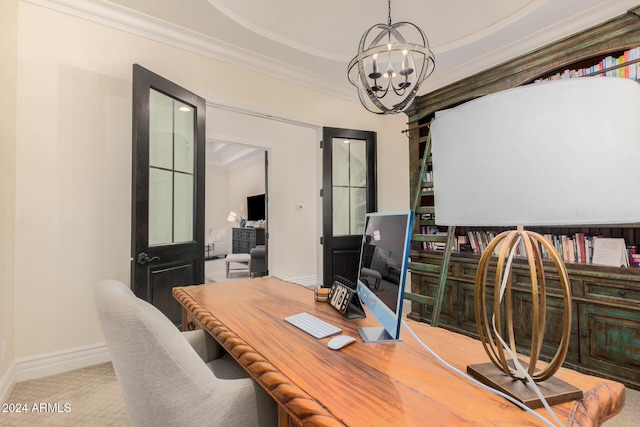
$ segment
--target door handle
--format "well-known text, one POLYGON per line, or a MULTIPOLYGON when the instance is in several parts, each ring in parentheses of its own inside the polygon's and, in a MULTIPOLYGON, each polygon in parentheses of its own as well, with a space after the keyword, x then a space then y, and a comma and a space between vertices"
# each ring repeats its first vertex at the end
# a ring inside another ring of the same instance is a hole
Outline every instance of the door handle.
POLYGON ((157 256, 149 257, 149 255, 144 252, 138 254, 137 259, 137 263, 141 265, 144 265, 150 262, 161 259, 157 256))

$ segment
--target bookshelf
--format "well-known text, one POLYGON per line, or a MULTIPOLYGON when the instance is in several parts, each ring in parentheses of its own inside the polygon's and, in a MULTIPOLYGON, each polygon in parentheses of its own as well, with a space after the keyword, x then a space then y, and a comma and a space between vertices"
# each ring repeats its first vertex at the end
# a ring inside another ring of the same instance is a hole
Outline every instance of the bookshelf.
POLYGON ((535 80, 534 83, 540 83, 548 81, 572 78, 600 76, 624 78, 635 80, 640 80, 640 45, 632 48, 617 52, 610 53, 605 57, 598 60, 590 59, 575 64, 571 67, 554 73, 550 75, 535 80))
MULTIPOLYGON (((615 233, 619 236, 611 236, 611 229, 567 228, 551 228, 537 229, 537 232, 553 245, 562 257, 565 263, 588 264, 604 265, 608 266, 636 268, 640 268, 640 252, 635 245, 629 245, 625 242, 634 242, 634 237, 624 239, 624 235, 629 233, 615 233)), ((467 252, 480 255, 492 239, 506 229, 465 228, 467 235, 459 234, 453 248, 453 252, 467 252)), ((544 260, 549 258, 545 249, 540 244, 539 249, 544 260)), ((636 231, 632 228, 621 228, 617 231, 636 231)), ((521 257, 522 249, 516 252, 515 257, 521 257)))
MULTIPOLYGON (((409 117, 410 189, 416 188, 420 177, 421 156, 428 137, 428 126, 436 111, 453 107, 481 96, 523 85, 561 77, 570 78, 603 73, 624 73, 624 77, 640 81, 640 5, 625 14, 489 69, 419 97, 407 113, 409 117)), ((586 253, 567 264, 572 291, 573 314, 570 346, 565 365, 583 372, 614 379, 636 389, 640 389, 640 353, 630 352, 628 348, 638 348, 640 332, 640 268, 610 267, 590 264, 586 253)), ((478 337, 475 321, 474 300, 475 275, 479 258, 465 241, 475 234, 498 233, 505 229, 467 227, 457 227, 458 242, 463 246, 451 256, 439 326, 472 336, 478 337)), ((626 245, 640 247, 640 226, 562 228, 546 227, 529 229, 578 248, 578 240, 583 239, 584 246, 594 236, 610 239, 624 239, 626 245)), ((554 328, 561 316, 561 295, 552 278, 545 340, 543 353, 551 355, 557 333, 554 328)), ((438 275, 415 268, 411 275, 411 293, 434 297, 438 287, 438 275)), ((523 262, 517 260, 513 286, 516 291, 515 302, 522 313, 526 313, 529 304, 528 273, 523 262)), ((412 243, 411 259, 415 266, 441 263, 442 252, 417 241, 412 243)), ((430 316, 429 308, 412 300, 409 318, 428 322, 430 316)), ((528 346, 529 333, 525 327, 530 319, 524 319, 516 328, 517 342, 528 346)), ((433 193, 421 195, 421 206, 433 205, 433 193)), ((544 262, 552 273, 551 263, 544 262)))

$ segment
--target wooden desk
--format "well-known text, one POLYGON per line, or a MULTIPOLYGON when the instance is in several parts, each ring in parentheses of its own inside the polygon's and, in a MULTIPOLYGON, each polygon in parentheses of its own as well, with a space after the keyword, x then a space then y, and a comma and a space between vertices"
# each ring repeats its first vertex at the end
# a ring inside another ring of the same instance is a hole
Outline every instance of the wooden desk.
MULTIPOLYGON (((272 277, 174 288, 173 295, 183 306, 183 326, 191 321, 197 326, 205 329, 230 352, 280 405, 280 427, 295 423, 306 426, 425 426, 478 425, 485 426, 542 425, 539 420, 506 400, 476 386, 445 368, 430 355, 403 329, 401 343, 365 343, 358 337, 357 328, 361 326, 377 326, 376 321, 370 316, 364 319, 347 320, 326 303, 314 301, 312 290, 272 277), (343 329, 343 333, 358 338, 356 342, 337 352, 326 347, 330 338, 318 340, 288 324, 283 318, 304 311, 313 314, 343 329)), ((625 390, 623 385, 562 368, 556 376, 584 390, 584 400, 554 406, 554 411, 565 425, 589 426, 598 425, 620 412, 624 404, 625 390)), ((422 323, 406 321, 417 335, 438 354, 457 368, 465 371, 468 364, 486 362, 488 359, 479 341, 422 323)), ((549 419, 545 409, 536 411, 549 419)))

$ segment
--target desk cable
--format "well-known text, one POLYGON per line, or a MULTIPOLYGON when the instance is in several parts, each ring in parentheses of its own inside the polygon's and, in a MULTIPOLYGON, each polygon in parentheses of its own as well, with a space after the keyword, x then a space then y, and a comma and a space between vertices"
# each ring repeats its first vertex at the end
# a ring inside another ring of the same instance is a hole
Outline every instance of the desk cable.
MULTIPOLYGON (((492 318, 492 326, 495 337, 496 337, 513 362, 519 375, 520 374, 521 378, 525 378, 536 394, 551 417, 560 425, 562 424, 548 404, 535 381, 534 381, 504 340, 500 335, 497 330, 494 311, 492 318)), ((522 239, 522 236, 518 236, 516 242, 511 249, 505 269, 505 271, 510 271, 512 262, 515 254, 516 248, 522 239)), ((507 287, 508 275, 503 275, 503 276, 500 288, 500 293, 498 305, 502 304, 506 287, 507 287)))
MULTIPOLYGON (((446 367, 477 385, 498 395, 506 399, 535 416, 546 424, 551 427, 556 427, 553 423, 520 402, 508 395, 500 391, 489 387, 464 373, 444 360, 418 338, 404 320, 402 322, 415 340, 446 367)), ((498 333, 495 323, 495 312, 492 318, 492 324, 494 332, 496 336, 513 361, 516 368, 519 373, 526 378, 541 401, 547 411, 558 425, 556 426, 562 426, 562 422, 558 418, 549 405, 536 384, 498 333)), ((509 271, 513 259, 515 254, 515 249, 519 242, 516 242, 510 252, 507 262, 506 270, 509 271)), ((500 290, 500 296, 499 303, 501 303, 505 292, 507 280, 506 274, 503 278, 500 290)), ((518 240, 522 239, 519 235, 518 240)))
MULTIPOLYGON (((487 386, 474 378, 466 374, 462 371, 447 362, 438 355, 429 347, 423 342, 420 339, 407 324, 403 319, 403 324, 415 340, 425 349, 441 363, 448 368, 459 375, 477 385, 493 393, 506 399, 520 407, 522 409, 530 413, 550 427, 562 426, 562 423, 558 421, 557 425, 551 422, 525 405, 506 394, 500 391, 487 386)), ((551 412, 556 420, 558 418, 551 412)), ((547 406, 546 406, 548 411, 551 409, 547 406)))

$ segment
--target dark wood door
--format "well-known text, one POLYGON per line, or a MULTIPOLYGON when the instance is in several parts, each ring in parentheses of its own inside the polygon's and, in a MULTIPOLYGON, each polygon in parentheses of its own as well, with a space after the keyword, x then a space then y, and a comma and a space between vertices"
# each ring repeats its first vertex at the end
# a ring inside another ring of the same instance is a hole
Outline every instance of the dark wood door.
POLYGON ((376 161, 376 132, 334 128, 323 128, 323 280, 323 285, 327 287, 331 285, 334 275, 340 275, 352 281, 356 280, 366 211, 373 212, 377 209, 376 161))
POLYGON ((265 268, 264 275, 269 275, 269 268, 268 270, 269 262, 269 229, 268 227, 270 222, 268 213, 269 211, 269 182, 268 178, 269 158, 268 154, 269 152, 265 150, 264 155, 265 173, 264 177, 265 181, 265 204, 264 208, 265 210, 264 241, 265 251, 264 256, 265 256, 264 260, 265 268))
POLYGON ((132 248, 131 287, 136 295, 157 307, 174 323, 179 326, 181 322, 181 308, 171 295, 172 287, 204 283, 204 222, 205 144, 205 99, 136 64, 133 67, 133 121, 132 248))

